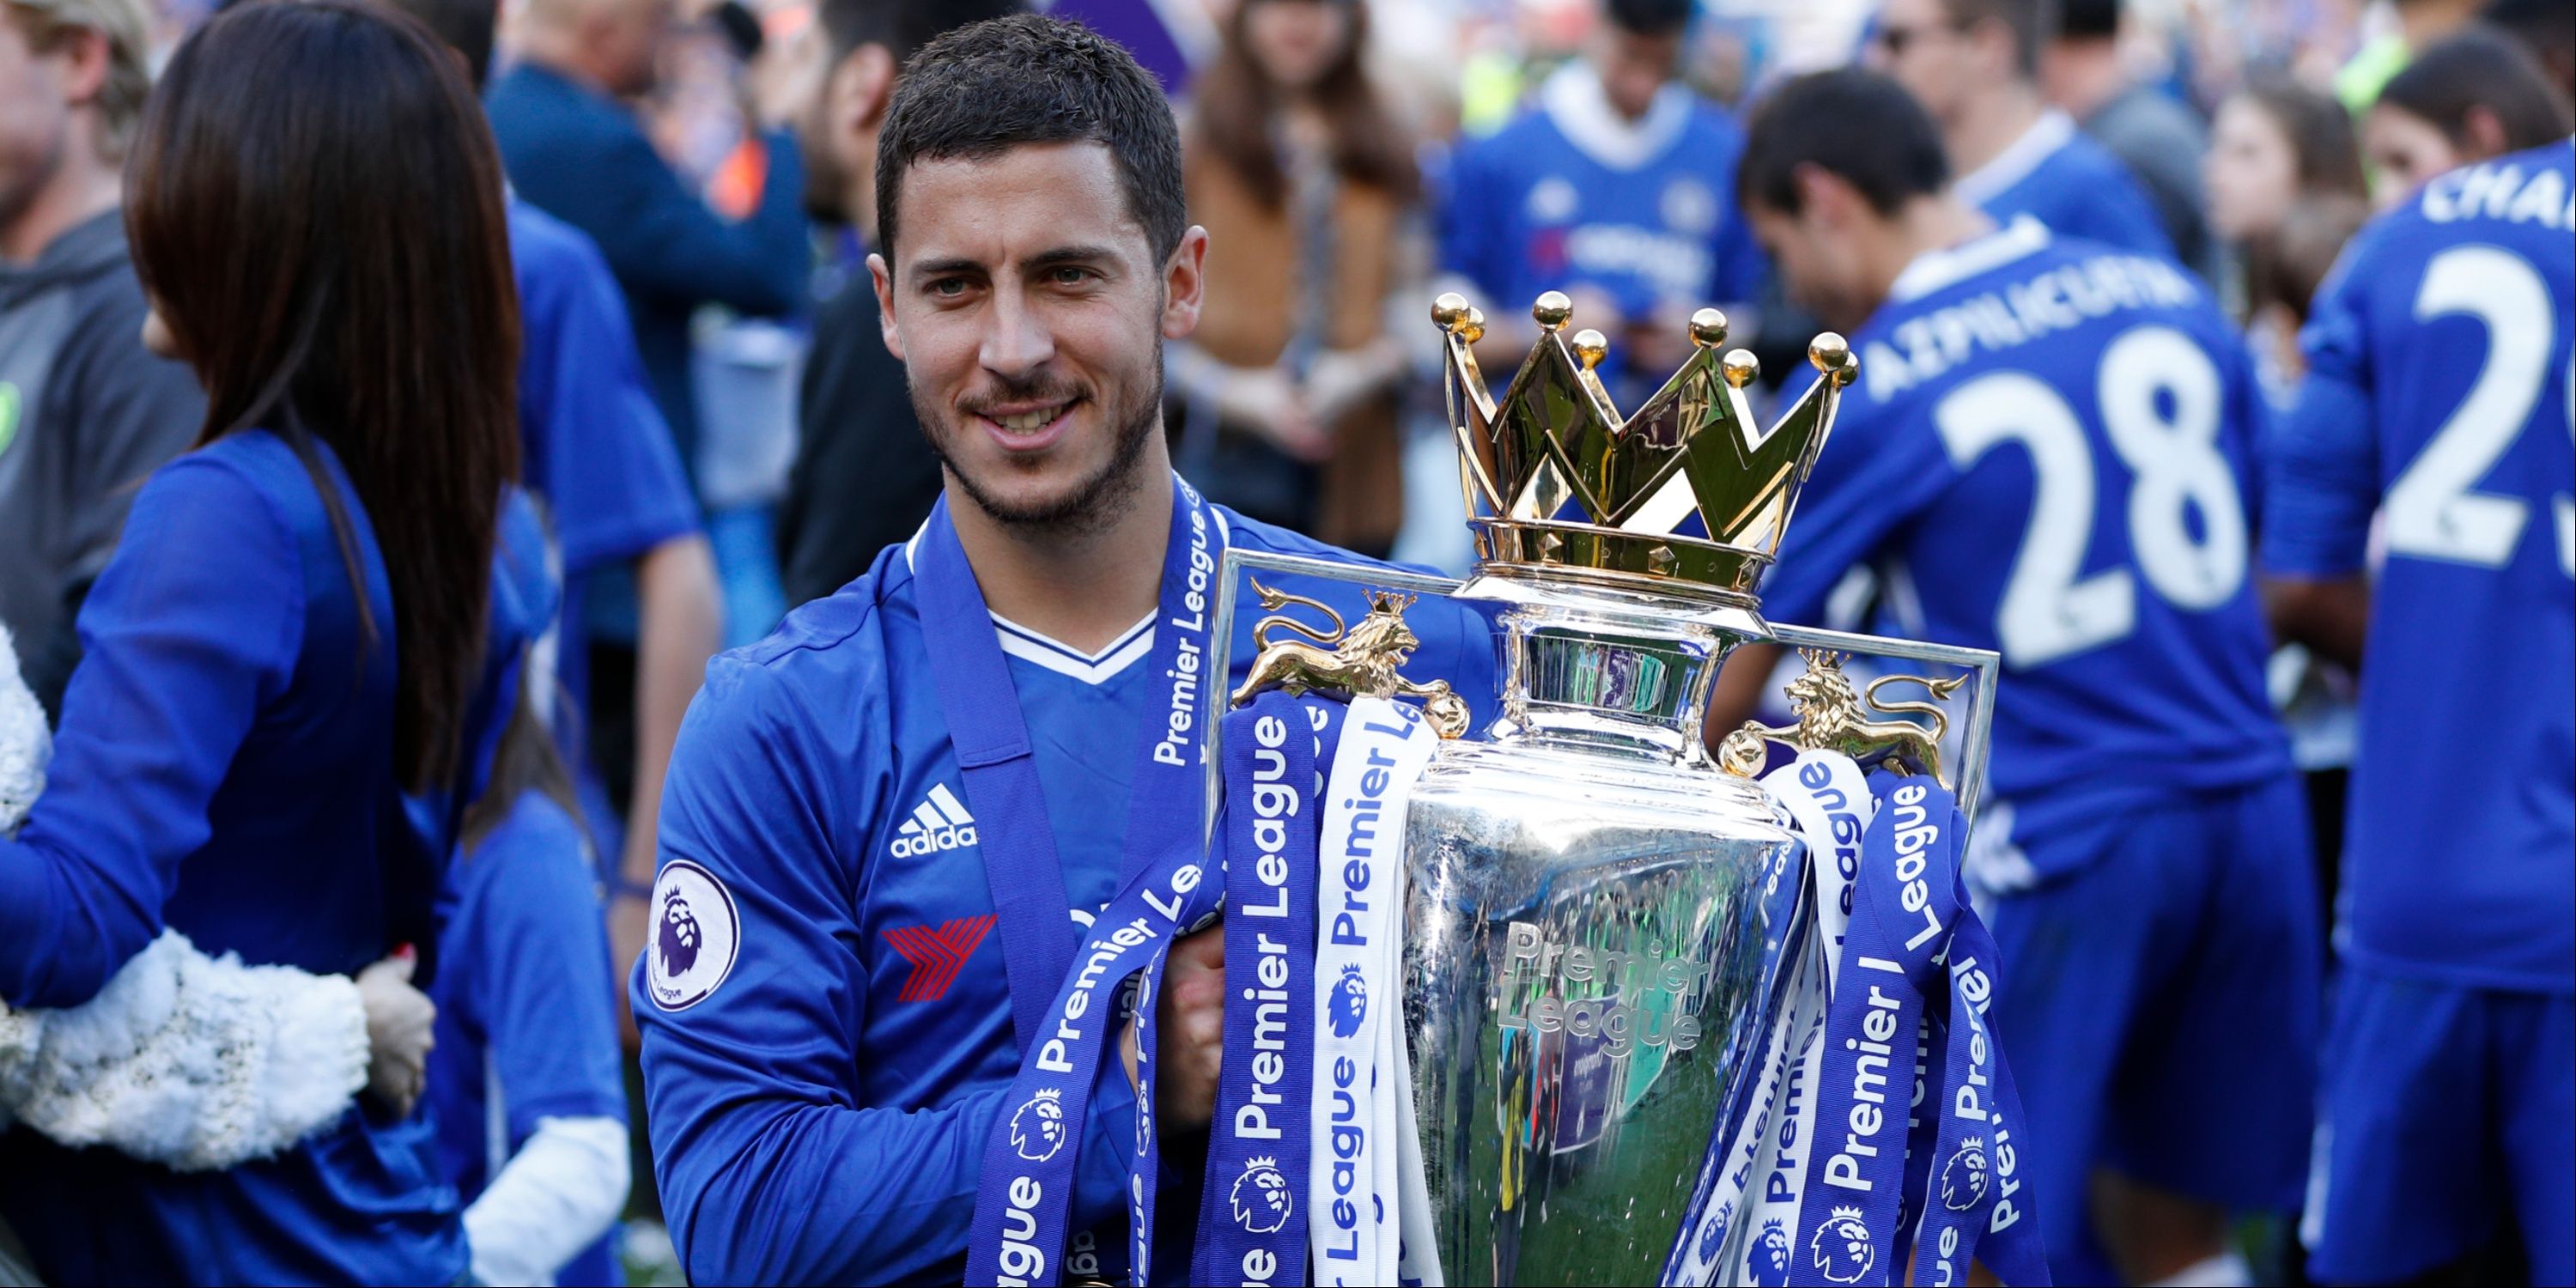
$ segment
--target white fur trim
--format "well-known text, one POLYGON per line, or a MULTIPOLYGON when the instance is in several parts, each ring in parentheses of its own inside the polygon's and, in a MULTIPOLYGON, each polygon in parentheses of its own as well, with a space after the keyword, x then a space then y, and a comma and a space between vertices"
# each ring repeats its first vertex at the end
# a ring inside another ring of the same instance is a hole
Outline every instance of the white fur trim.
POLYGON ((234 953, 210 959, 176 931, 168 931, 123 966, 99 995, 77 1008, 10 1013, 0 1023, 0 1102, 56 1142, 76 1147, 102 1145, 182 1171, 221 1169, 275 1153, 339 1118, 365 1080, 368 1051, 363 1008, 354 981, 281 967, 244 965, 234 953))
POLYGON ((0 624, 0 836, 12 835, 45 785, 45 768, 50 758, 50 734, 42 708, 23 680, 9 630, 0 624))
MULTIPOLYGON (((0 1004, 0 1128, 16 1117, 65 1146, 103 1145, 183 1171, 219 1169, 275 1153, 339 1118, 365 1081, 369 1049, 363 1006, 353 980, 277 966, 247 966, 233 953, 211 960, 176 931, 167 931, 121 967, 97 996, 73 1009, 16 1011, 0 1004)), ((8 632, 0 626, 0 836, 15 828, 43 788, 51 738, 41 709, 22 680, 8 632)))

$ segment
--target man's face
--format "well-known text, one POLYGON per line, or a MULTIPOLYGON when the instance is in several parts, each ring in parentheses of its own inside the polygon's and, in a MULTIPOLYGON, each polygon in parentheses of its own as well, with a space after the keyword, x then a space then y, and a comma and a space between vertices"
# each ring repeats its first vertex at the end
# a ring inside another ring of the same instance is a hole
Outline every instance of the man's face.
POLYGON ((794 105, 794 133, 806 175, 803 199, 808 215, 818 222, 836 224, 850 223, 844 196, 850 170, 844 162, 847 141, 839 136, 830 98, 833 75, 830 53, 831 39, 816 22, 792 38, 792 43, 777 55, 782 61, 779 72, 785 84, 784 99, 794 105))
POLYGON ((1976 81, 1985 74, 1969 36, 1953 19, 1942 0, 1887 0, 1866 53, 1867 65, 1892 77, 1911 93, 1938 122, 1952 121, 1974 89, 1976 81))
POLYGON ((672 19, 673 0, 602 0, 591 36, 595 43, 597 62, 606 89, 620 97, 635 98, 650 92, 658 82, 658 63, 672 19))
POLYGON ((1818 201, 1808 200, 1798 215, 1784 213, 1759 200, 1746 201, 1749 226, 1769 257, 1790 300, 1830 327, 1848 333, 1857 329, 1881 303, 1863 280, 1862 257, 1854 253, 1851 234, 1818 201))
POLYGON ((1639 34, 1605 21, 1593 41, 1593 61, 1613 109, 1632 121, 1645 116, 1660 89, 1675 77, 1681 54, 1684 34, 1681 29, 1659 34, 1639 34))
POLYGON ((1111 516, 1160 457, 1159 443, 1163 339, 1185 337, 1196 325, 1204 233, 1193 228, 1169 262, 1158 257, 1120 187, 1117 164, 1105 146, 1086 142, 1012 147, 992 157, 917 162, 907 170, 898 189, 893 262, 871 257, 888 346, 905 365, 914 408, 925 433, 970 501, 1005 524, 1087 527, 1111 516))
POLYGON ((68 100, 69 59, 66 53, 39 54, 31 48, 11 7, 0 1, 0 229, 14 224, 29 208, 60 167, 71 140, 72 107, 68 100))

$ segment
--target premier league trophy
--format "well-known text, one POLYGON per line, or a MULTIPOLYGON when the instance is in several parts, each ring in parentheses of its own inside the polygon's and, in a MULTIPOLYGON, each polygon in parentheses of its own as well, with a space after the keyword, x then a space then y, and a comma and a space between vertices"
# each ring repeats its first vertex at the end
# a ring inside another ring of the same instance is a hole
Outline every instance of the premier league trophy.
MULTIPOLYGON (((1692 356, 1634 416, 1620 416, 1595 372, 1607 348, 1598 331, 1568 333, 1569 301, 1550 292, 1532 310, 1544 334, 1499 399, 1488 390, 1473 350, 1484 321, 1461 297, 1442 295, 1432 312, 1445 337, 1449 401, 1480 563, 1457 597, 1498 606, 1506 677, 1499 718, 1479 741, 1443 741, 1413 788, 1404 830, 1403 1027, 1439 1274, 1450 1284, 1648 1283, 1665 1276, 1706 1176, 1714 1125, 1752 1113, 1757 1064, 1785 992, 1765 884, 1795 843, 1757 782, 1769 737, 1938 775, 1974 801, 1994 666, 1992 654, 1772 626, 1754 597, 1858 363, 1839 336, 1819 335, 1808 354, 1821 377, 1765 433, 1746 399, 1757 365, 1746 351, 1722 352, 1726 322, 1712 309, 1691 319, 1692 356), (1791 728, 1738 731, 1715 758, 1704 749, 1702 720, 1720 663, 1747 640, 1811 646, 1791 728), (1963 679, 1883 678, 1862 697, 1828 650, 1902 658, 1976 672, 1973 692, 1953 697, 1963 679), (1944 771, 1945 711, 1932 703, 1877 704, 1875 691, 1901 679, 1923 684, 1967 716, 1947 750, 1964 783, 1944 771), (1930 714, 1929 723, 1870 717, 1905 711, 1930 714)), ((1217 633, 1225 639, 1240 571, 1350 576, 1306 561, 1228 554, 1217 633)), ((1431 728, 1464 723, 1444 687, 1399 680, 1373 695, 1428 695, 1431 728)), ((1447 584, 1371 573, 1372 586, 1435 592, 1447 584)), ((1733 1211, 1716 1222, 1729 1249, 1751 1236, 1733 1211)))

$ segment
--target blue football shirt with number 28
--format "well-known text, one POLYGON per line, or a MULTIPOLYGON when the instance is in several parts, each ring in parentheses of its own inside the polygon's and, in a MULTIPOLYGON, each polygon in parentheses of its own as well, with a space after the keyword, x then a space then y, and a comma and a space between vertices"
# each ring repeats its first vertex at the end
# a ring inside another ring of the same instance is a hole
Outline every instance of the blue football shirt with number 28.
POLYGON ((2095 847, 2056 843, 2148 802, 2257 783, 2288 770, 2286 744, 2265 698, 2261 676, 2268 645, 2249 573, 2248 487, 2263 406, 2241 343, 2193 278, 2167 260, 2054 237, 2025 217, 1981 239, 1916 260, 1851 343, 1862 361, 1762 592, 1765 615, 1781 621, 1818 621, 1834 585, 1855 565, 1875 566, 1903 634, 2001 652, 1990 774, 1994 797, 2010 804, 2012 838, 2040 874, 2080 865, 2095 847))

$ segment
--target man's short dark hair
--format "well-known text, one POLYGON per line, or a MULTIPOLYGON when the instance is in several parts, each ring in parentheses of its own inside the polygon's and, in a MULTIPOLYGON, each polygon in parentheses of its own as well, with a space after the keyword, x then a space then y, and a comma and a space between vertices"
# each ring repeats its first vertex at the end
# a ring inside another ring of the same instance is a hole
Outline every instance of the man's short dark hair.
POLYGON ((2061 39, 2089 40, 2109 40, 2116 37, 2123 8, 2123 0, 2060 0, 2056 36, 2061 39))
POLYGON ((1681 30, 1687 26, 1693 14, 1693 0, 1608 0, 1604 6, 1604 16, 1614 26, 1631 33, 1648 36, 1667 35, 1681 30))
POLYGON ((930 42, 909 62, 897 87, 879 142, 876 181, 881 249, 891 258, 899 233, 899 190, 910 167, 924 161, 991 158, 1016 146, 1097 142, 1113 156, 1131 212, 1145 230, 1158 261, 1170 257, 1188 227, 1177 124, 1158 83, 1123 48, 1078 24, 1027 13, 961 27, 930 42))
POLYGON ((499 6, 490 0, 386 0, 390 7, 403 11, 420 22, 464 59, 470 82, 480 91, 491 64, 499 6))
POLYGON ((2058 18, 2056 0, 1944 0, 1944 8, 1957 26, 1965 31, 1988 21, 1999 22, 2007 29, 2014 43, 2014 64, 2024 78, 2035 76, 2040 52, 2055 34, 2058 18))
POLYGON ((1850 183, 1878 214, 1893 215, 1912 199, 1939 193, 1949 182, 1950 168, 1937 127, 1919 103, 1891 78, 1865 69, 1845 68, 1808 74, 1782 84, 1755 107, 1738 170, 1739 199, 1795 216, 1802 207, 1795 174, 1811 164, 1850 183))
POLYGON ((984 20, 1022 12, 1027 7, 1016 0, 822 0, 817 19, 826 38, 831 62, 837 64, 858 47, 874 44, 887 48, 898 66, 910 60, 922 48, 944 32, 984 20))

